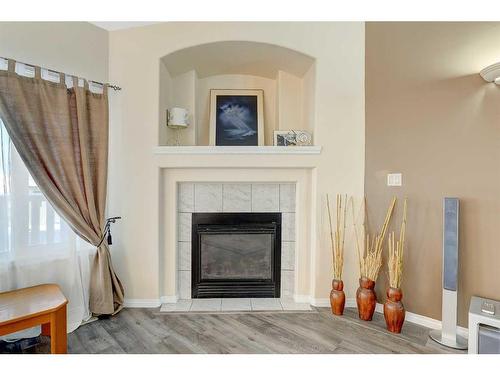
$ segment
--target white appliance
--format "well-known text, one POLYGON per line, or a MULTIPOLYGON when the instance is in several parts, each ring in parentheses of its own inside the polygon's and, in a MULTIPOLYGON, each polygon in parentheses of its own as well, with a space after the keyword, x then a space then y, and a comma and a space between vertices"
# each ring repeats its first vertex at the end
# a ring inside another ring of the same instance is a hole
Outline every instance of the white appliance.
POLYGON ((500 354, 500 302, 473 296, 471 299, 469 310, 468 329, 469 340, 468 341, 468 354, 500 354))

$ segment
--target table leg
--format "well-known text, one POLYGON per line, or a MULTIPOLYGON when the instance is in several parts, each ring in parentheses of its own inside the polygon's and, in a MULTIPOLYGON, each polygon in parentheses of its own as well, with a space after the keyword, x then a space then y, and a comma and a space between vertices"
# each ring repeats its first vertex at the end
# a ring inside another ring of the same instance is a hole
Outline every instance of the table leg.
POLYGON ((67 354, 67 338, 66 305, 62 306, 62 307, 51 314, 50 332, 51 340, 51 354, 67 354))
POLYGON ((49 323, 45 323, 41 325, 41 334, 44 336, 49 336, 50 338, 50 321, 49 323))

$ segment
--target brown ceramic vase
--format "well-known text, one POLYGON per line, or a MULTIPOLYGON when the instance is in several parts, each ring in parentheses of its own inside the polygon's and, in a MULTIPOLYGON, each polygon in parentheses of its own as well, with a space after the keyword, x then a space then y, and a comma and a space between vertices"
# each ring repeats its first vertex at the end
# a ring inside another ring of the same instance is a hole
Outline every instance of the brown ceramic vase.
POLYGON ((359 319, 367 321, 371 321, 375 310, 376 304, 376 294, 374 290, 375 285, 374 281, 364 277, 360 277, 359 282, 360 286, 357 290, 356 295, 356 300, 358 309, 359 319))
POLYGON ((384 315, 386 323, 387 328, 390 332, 397 333, 401 332, 405 317, 405 311, 404 306, 401 301, 403 295, 400 288, 393 288, 391 287, 387 289, 387 299, 384 305, 384 315))
POLYGON ((343 315, 344 308, 345 304, 345 294, 343 290, 344 285, 342 280, 332 279, 332 289, 330 295, 330 300, 332 313, 336 315, 343 315))

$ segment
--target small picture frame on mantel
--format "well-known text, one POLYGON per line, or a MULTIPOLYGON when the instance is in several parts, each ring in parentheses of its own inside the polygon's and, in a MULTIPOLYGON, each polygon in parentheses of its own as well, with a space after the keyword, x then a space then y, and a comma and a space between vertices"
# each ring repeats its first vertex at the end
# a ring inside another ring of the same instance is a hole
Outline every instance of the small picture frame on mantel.
POLYGON ((274 146, 310 146, 312 143, 312 139, 311 134, 305 131, 301 130, 278 130, 274 132, 274 146))
POLYGON ((260 146, 264 145, 264 131, 263 90, 259 89, 245 90, 247 89, 212 89, 210 92, 210 134, 209 141, 210 145, 221 146, 260 146))

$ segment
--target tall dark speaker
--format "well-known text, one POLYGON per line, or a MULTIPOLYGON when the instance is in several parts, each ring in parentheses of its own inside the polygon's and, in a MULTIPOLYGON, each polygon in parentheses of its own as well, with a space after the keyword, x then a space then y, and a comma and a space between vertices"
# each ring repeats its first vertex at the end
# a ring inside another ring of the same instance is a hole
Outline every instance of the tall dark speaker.
POLYGON ((430 336, 433 340, 443 345, 457 349, 467 349, 467 340, 461 336, 457 335, 457 303, 458 281, 459 235, 459 202, 458 198, 444 198, 443 207, 443 258, 442 281, 443 288, 442 305, 442 329, 431 331, 430 336))

